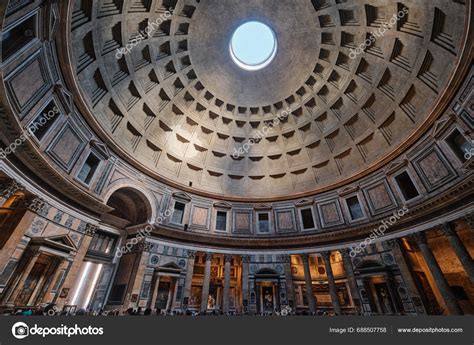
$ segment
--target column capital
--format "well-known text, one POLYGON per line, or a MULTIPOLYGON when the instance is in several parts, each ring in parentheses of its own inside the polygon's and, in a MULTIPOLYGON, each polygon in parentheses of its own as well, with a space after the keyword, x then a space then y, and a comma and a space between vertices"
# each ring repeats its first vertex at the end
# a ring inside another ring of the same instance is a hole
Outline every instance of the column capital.
POLYGON ((394 249, 398 247, 399 245, 399 239, 397 238, 395 239, 391 239, 386 241, 386 242, 390 249, 394 249))
POLYGON ((192 250, 187 250, 186 253, 188 259, 195 259, 196 253, 196 251, 192 250))
POLYGON ((305 262, 305 264, 309 262, 309 255, 306 253, 302 254, 301 253, 301 257, 304 264, 305 262))
POLYGON ((284 263, 291 263, 291 255, 283 255, 283 259, 284 263))
POLYGON ((245 263, 250 263, 250 255, 242 255, 242 261, 245 263))
POLYGON ((338 251, 340 252, 343 259, 348 259, 348 258, 350 259, 351 258, 349 253, 349 249, 347 248, 343 248, 338 251))
POLYGON ((151 243, 148 242, 144 240, 137 243, 136 247, 136 251, 141 252, 150 252, 151 250, 151 243))
POLYGON ((43 200, 43 199, 36 197, 28 201, 27 206, 29 210, 34 212, 37 213, 41 213, 41 210, 46 207, 46 201, 43 200))
POLYGON ((420 231, 421 232, 414 233, 412 236, 416 243, 419 244, 426 244, 427 242, 426 237, 424 232, 420 231))
POLYGON ((46 216, 48 211, 50 207, 48 203, 44 200, 38 197, 35 197, 31 200, 30 200, 27 206, 29 210, 36 213, 41 215, 46 216))
POLYGON ((98 229, 98 226, 95 225, 90 223, 86 223, 84 231, 85 234, 89 236, 94 236, 98 229))
POLYGON ((224 257, 224 261, 225 263, 229 262, 230 263, 233 257, 233 255, 229 254, 225 254, 224 257))
POLYGON ((211 261, 212 259, 213 253, 205 253, 205 260, 207 261, 211 261))
POLYGON ((463 217, 463 218, 466 222, 469 228, 472 230, 474 229, 474 212, 463 217))
POLYGON ((321 252, 321 256, 326 260, 330 260, 331 252, 329 251, 323 251, 325 252, 321 252))
POLYGON ((33 248, 35 249, 30 249, 25 252, 25 257, 31 258, 38 257, 41 253, 38 248, 33 248))
POLYGON ((15 193, 20 190, 23 190, 24 188, 22 185, 15 180, 12 180, 0 185, 0 197, 7 199, 8 199, 15 193))
POLYGON ((456 235, 455 224, 451 222, 446 222, 448 223, 444 223, 441 228, 442 233, 446 236, 452 236, 456 235))

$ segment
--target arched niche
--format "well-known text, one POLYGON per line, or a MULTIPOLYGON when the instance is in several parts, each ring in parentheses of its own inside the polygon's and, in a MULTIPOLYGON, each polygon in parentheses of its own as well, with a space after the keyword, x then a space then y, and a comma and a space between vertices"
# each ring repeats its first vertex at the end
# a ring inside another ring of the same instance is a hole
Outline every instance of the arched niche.
POLYGON ((126 227, 143 224, 151 222, 154 216, 154 210, 149 198, 145 194, 145 193, 131 186, 125 186, 117 189, 111 193, 107 200, 107 205, 113 208, 113 211, 103 217, 105 221, 117 226, 126 227))

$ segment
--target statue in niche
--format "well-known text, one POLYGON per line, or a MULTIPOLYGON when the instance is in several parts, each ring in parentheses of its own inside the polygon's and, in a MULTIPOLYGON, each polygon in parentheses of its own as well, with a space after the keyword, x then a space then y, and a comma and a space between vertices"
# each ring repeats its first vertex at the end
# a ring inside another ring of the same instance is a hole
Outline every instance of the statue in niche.
POLYGON ((215 305, 216 301, 214 297, 211 295, 209 295, 208 298, 208 302, 207 309, 212 310, 216 309, 215 308, 215 305))
POLYGON ((273 288, 271 287, 262 287, 263 301, 264 312, 273 312, 274 307, 273 292, 273 288))
POLYGON ((385 314, 392 314, 394 313, 394 309, 392 304, 391 297, 386 287, 386 283, 381 286, 377 286, 376 288, 377 290, 377 294, 379 298, 380 304, 383 310, 381 311, 385 314))

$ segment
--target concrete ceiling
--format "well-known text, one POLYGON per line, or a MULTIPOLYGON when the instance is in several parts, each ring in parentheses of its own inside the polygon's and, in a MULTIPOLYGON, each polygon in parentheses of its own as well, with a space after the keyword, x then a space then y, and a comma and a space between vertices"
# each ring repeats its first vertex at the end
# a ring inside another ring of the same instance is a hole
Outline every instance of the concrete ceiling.
POLYGON ((449 83, 461 55, 467 22, 458 18, 467 18, 466 7, 458 1, 411 1, 404 3, 390 1, 292 0, 256 0, 248 1, 226 0, 114 0, 106 3, 101 1, 76 1, 71 16, 71 54, 78 83, 92 113, 104 132, 132 160, 170 181, 202 191, 230 196, 275 197, 322 188, 364 173, 414 135, 430 114, 449 83), (228 47, 232 33, 240 24, 249 20, 259 20, 269 25, 276 33, 279 47, 275 60, 265 69, 255 72, 242 71, 230 59, 228 47), (288 110, 290 114, 268 131, 258 143, 246 145, 259 132, 264 132, 278 115, 288 110), (358 54, 353 53, 374 32, 380 37, 358 54), (402 14, 386 31, 383 25, 398 13, 402 14), (138 40, 139 31, 151 33, 138 40), (239 157, 234 153, 248 146, 239 157), (174 9, 172 15, 166 12, 170 6, 174 9))

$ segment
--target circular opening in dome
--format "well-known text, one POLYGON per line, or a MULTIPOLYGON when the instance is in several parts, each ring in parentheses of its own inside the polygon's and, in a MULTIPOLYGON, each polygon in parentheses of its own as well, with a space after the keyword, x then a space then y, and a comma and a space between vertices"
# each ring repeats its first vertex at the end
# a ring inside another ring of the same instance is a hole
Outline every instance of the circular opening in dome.
POLYGON ((234 62, 242 69, 250 71, 254 71, 262 69, 269 65, 276 55, 277 49, 277 40, 274 32, 269 26, 260 22, 252 21, 243 24, 237 28, 232 37, 230 44, 230 54, 234 62))

